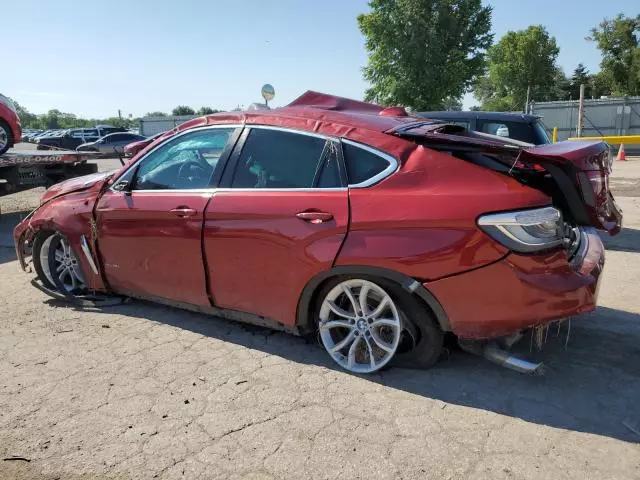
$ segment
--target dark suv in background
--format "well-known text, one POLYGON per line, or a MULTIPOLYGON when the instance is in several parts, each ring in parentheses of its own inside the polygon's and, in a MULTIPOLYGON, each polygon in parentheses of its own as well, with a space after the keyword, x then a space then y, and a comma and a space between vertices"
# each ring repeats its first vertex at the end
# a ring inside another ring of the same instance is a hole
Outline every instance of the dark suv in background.
POLYGON ((537 145, 547 144, 551 143, 549 136, 539 117, 532 115, 516 113, 487 112, 477 111, 437 111, 435 112, 420 112, 416 115, 431 119, 441 120, 463 126, 469 130, 478 132, 507 137, 512 139, 537 145))
POLYGON ((97 126, 93 128, 81 128, 69 129, 61 133, 50 136, 39 137, 36 141, 38 150, 62 149, 65 150, 74 150, 79 146, 88 142, 93 142, 108 134, 119 132, 126 132, 125 127, 101 126, 97 126))

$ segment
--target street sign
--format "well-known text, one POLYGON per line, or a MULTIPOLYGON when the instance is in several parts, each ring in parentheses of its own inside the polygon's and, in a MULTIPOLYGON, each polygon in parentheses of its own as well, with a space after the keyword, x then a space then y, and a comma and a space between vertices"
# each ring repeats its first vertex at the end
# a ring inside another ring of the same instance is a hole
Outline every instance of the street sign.
POLYGON ((275 90, 273 86, 269 84, 264 84, 261 90, 262 97, 266 100, 265 101, 268 105, 268 102, 274 98, 275 94, 275 90))

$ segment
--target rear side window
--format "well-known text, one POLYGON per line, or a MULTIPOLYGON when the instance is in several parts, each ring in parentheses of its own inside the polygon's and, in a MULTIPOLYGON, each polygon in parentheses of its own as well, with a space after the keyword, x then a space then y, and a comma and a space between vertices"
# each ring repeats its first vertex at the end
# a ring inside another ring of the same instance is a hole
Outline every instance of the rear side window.
POLYGON ((243 146, 232 182, 231 188, 269 188, 278 189, 301 188, 327 188, 340 186, 336 160, 329 147, 331 143, 322 138, 291 132, 267 129, 253 128, 243 146))
POLYGON ((377 154, 367 149, 343 141, 343 150, 347 169, 348 181, 349 185, 356 185, 371 181, 373 182, 377 179, 375 177, 383 172, 391 166, 389 161, 377 154))

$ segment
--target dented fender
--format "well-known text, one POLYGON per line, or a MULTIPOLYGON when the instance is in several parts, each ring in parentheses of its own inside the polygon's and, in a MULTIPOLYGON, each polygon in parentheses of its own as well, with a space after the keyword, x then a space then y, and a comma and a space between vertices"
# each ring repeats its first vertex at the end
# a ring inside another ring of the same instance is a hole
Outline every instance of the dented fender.
POLYGON ((101 262, 97 261, 98 257, 93 234, 93 208, 100 193, 100 188, 95 187, 85 190, 71 193, 54 198, 40 206, 14 228, 14 240, 19 261, 23 270, 27 268, 26 258, 36 236, 39 232, 46 231, 60 232, 67 237, 78 257, 84 274, 90 289, 97 291, 106 291, 106 286, 101 275, 101 262), (82 249, 81 242, 83 235, 87 240, 91 253, 98 270, 98 274, 94 273, 88 259, 82 249))

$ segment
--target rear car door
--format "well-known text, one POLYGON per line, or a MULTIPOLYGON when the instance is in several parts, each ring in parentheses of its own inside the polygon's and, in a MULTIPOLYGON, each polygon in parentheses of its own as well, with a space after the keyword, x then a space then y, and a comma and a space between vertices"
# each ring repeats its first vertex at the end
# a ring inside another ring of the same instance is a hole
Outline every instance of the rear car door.
POLYGON ((338 144, 335 140, 311 133, 264 126, 254 126, 245 130, 224 174, 221 186, 216 192, 206 210, 203 243, 212 296, 217 307, 248 312, 290 325, 294 323, 299 296, 307 282, 316 274, 331 267, 338 253, 347 232, 349 219, 348 191, 338 144))
POLYGON ((162 299, 195 305, 210 305, 206 284, 202 255, 201 240, 204 210, 213 193, 212 185, 228 157, 240 129, 232 126, 217 127, 213 126, 184 132, 169 139, 147 154, 116 181, 99 199, 96 209, 99 248, 108 282, 114 290, 124 294, 162 299))

